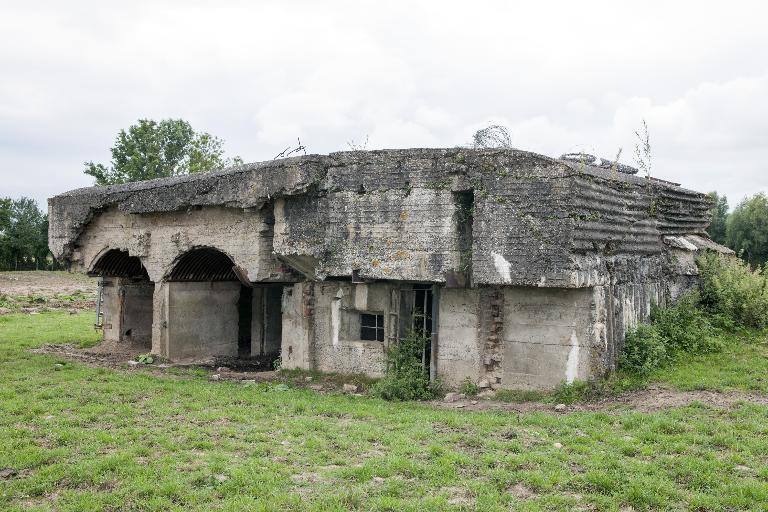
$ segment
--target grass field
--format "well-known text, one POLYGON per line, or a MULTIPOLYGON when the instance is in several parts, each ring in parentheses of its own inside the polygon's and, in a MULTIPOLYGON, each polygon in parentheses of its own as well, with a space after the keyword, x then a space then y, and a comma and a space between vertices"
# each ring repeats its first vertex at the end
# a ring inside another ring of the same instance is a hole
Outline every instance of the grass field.
MULTIPOLYGON (((211 382, 204 375, 164 376, 89 367, 50 356, 29 353, 29 349, 45 343, 96 343, 90 313, 47 312, 35 315, 0 315, 0 510, 649 510, 768 510, 768 407, 746 401, 721 407, 697 404, 650 413, 624 409, 566 414, 449 410, 416 403, 389 403, 376 399, 277 386, 211 382)), ((733 341, 733 347, 722 354, 694 359, 690 364, 658 372, 652 379, 680 389, 747 390, 768 393, 768 348, 763 337, 733 341)))

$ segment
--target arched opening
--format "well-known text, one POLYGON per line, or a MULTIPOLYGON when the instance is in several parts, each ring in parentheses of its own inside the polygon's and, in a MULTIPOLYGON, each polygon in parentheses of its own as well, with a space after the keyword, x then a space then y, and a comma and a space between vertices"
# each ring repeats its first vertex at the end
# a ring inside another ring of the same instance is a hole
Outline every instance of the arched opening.
POLYGON ((102 254, 92 266, 88 274, 100 277, 99 295, 97 305, 97 325, 101 326, 106 341, 123 342, 139 345, 145 348, 151 347, 153 316, 153 303, 154 285, 140 259, 123 250, 111 249, 102 254))
POLYGON ((167 278, 168 281, 185 282, 205 281, 209 282, 218 281, 239 281, 234 269, 236 264, 226 254, 216 249, 208 247, 199 247, 185 253, 178 259, 167 278))
POLYGON ((199 360, 211 357, 262 357, 266 360, 279 354, 282 322, 281 307, 282 286, 260 285, 249 282, 247 274, 236 265, 230 257, 220 250, 210 247, 197 247, 179 257, 166 277, 168 289, 167 337, 168 341, 168 357, 173 360, 199 360))

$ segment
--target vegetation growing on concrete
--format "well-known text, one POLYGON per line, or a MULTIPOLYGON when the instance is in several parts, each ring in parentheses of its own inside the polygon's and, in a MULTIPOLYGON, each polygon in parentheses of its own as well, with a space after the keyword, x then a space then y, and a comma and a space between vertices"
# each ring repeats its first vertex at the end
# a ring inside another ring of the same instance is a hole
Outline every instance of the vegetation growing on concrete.
POLYGON ((727 335, 739 329, 761 329, 768 326, 768 290, 763 269, 751 270, 747 264, 735 258, 709 254, 698 259, 701 276, 700 288, 679 300, 673 307, 653 307, 650 324, 640 326, 627 334, 619 364, 621 369, 643 376, 647 375, 657 369, 686 356, 719 352, 724 348, 727 335))
POLYGON ((440 391, 439 383, 430 382, 428 370, 423 361, 424 348, 430 342, 429 338, 412 331, 403 338, 389 347, 386 354, 386 375, 373 386, 372 391, 374 395, 388 400, 400 401, 411 400, 427 400, 437 397, 440 391))

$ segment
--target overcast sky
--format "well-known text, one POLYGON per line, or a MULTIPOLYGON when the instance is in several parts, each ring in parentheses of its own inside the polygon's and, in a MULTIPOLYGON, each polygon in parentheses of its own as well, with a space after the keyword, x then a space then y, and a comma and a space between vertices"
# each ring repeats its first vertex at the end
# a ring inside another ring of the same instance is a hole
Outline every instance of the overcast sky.
POLYGON ((716 190, 728 194, 731 204, 768 187, 768 2, 625 2, 365 1, 119 2, 70 2, 2 2, 0 13, 0 196, 31 196, 44 205, 47 197, 93 183, 82 171, 84 160, 107 162, 117 132, 141 118, 180 118, 225 140, 227 153, 251 161, 269 160, 299 137, 310 153, 323 153, 348 149, 347 142, 368 139, 368 148, 443 147, 468 144, 474 131, 491 123, 508 125, 515 147, 555 156, 578 149, 611 158, 623 147, 622 162, 633 163, 634 132, 646 118, 650 130, 654 175, 703 191, 716 190))

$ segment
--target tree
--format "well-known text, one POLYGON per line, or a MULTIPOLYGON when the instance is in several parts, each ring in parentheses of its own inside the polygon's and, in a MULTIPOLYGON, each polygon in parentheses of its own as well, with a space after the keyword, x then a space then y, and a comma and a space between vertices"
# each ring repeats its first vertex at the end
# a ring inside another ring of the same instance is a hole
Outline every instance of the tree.
POLYGON ((48 223, 45 215, 39 210, 35 201, 29 198, 23 197, 17 200, 6 198, 0 199, 0 268, 17 270, 30 269, 37 269, 47 266, 47 261, 49 254, 47 238, 48 223))
POLYGON ((89 161, 85 163, 85 173, 95 178, 97 185, 118 184, 209 171, 222 168, 229 165, 243 163, 239 157, 229 159, 224 156, 223 140, 204 132, 196 132, 187 121, 179 119, 166 119, 159 122, 152 120, 142 119, 125 130, 121 130, 111 150, 112 159, 109 167, 89 161))
POLYGON ((768 261, 768 197, 763 193, 759 193, 754 196, 743 200, 735 209, 728 218, 726 232, 727 244, 753 266, 761 265, 768 261))
POLYGON ((11 216, 12 200, 9 198, 0 198, 0 237, 7 230, 10 225, 11 220, 11 216))
POLYGON ((714 204, 712 220, 707 232, 714 241, 720 244, 725 245, 727 241, 726 234, 726 229, 729 207, 727 198, 725 195, 721 196, 716 192, 711 192, 707 194, 714 204))

